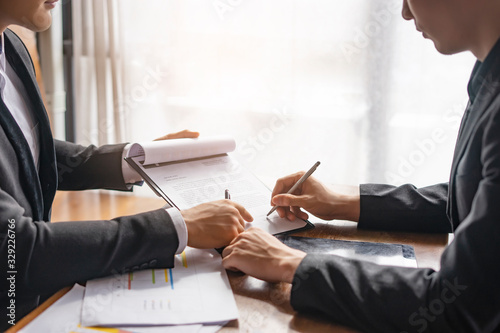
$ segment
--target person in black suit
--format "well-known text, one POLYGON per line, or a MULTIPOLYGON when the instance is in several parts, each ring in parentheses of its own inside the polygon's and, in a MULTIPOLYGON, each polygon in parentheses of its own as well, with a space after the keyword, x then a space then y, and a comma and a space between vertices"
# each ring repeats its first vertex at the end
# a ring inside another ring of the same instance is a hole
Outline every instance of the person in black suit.
POLYGON ((303 173, 294 174, 278 180, 273 192, 272 204, 280 206, 278 213, 291 219, 308 217, 301 208, 322 219, 345 219, 358 222, 358 228, 384 230, 426 232, 454 232, 454 239, 441 256, 441 269, 390 267, 330 255, 308 254, 287 247, 274 238, 255 228, 240 234, 223 252, 225 268, 241 271, 268 281, 284 281, 292 283, 291 304, 297 311, 324 315, 336 322, 367 332, 500 332, 500 266, 497 261, 500 251, 500 1, 476 0, 403 0, 403 18, 414 21, 418 30, 433 41, 438 51, 449 55, 469 49, 478 60, 473 70, 468 89, 470 100, 463 118, 456 145, 449 183, 422 188, 406 185, 398 187, 372 184, 360 185, 360 196, 343 196, 332 192, 311 176, 294 195, 285 194, 303 173))
MULTIPOLYGON (((37 31, 48 28, 51 22, 50 10, 55 6, 55 1, 35 0, 0 0, 0 245, 0 331, 14 324, 37 305, 40 300, 65 286, 95 278, 134 270, 158 267, 173 267, 175 253, 181 253, 186 245, 201 248, 217 248, 228 244, 236 235, 244 230, 244 220, 251 221, 252 217, 242 206, 227 200, 208 203, 183 211, 162 208, 136 215, 121 217, 108 221, 49 223, 52 203, 56 190, 76 190, 100 188, 130 191, 132 187, 124 173, 123 158, 125 144, 87 147, 57 140, 52 137, 48 118, 36 83, 33 63, 23 43, 7 26, 15 23, 37 31)), ((188 137, 197 136, 197 132, 183 131, 162 138, 188 137)))

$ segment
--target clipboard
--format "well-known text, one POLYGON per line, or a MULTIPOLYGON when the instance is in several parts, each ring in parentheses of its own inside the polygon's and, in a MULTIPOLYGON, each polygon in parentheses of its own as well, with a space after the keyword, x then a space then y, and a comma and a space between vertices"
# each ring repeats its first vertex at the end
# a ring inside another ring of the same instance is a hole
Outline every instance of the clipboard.
POLYGON ((336 255, 347 258, 361 260, 383 265, 409 267, 417 268, 417 263, 413 246, 402 244, 380 243, 371 242, 351 241, 321 238, 315 238, 291 236, 282 236, 277 238, 288 246, 308 253, 312 253, 336 255))

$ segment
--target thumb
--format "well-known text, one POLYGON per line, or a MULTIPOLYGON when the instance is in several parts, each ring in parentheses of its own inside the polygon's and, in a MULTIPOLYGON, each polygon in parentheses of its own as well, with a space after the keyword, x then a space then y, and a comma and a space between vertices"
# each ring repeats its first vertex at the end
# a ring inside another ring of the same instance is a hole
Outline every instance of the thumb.
POLYGON ((273 204, 279 206, 302 206, 305 202, 304 198, 301 196, 296 196, 292 194, 279 194, 275 196, 272 199, 273 204))

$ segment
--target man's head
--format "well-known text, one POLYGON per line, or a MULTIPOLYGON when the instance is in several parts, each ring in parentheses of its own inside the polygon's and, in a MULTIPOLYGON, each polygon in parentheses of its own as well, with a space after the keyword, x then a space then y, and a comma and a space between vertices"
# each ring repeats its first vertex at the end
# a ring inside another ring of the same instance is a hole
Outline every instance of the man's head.
POLYGON ((500 36, 500 1, 496 0, 403 0, 403 17, 408 20, 414 20, 417 30, 423 32, 424 37, 431 39, 434 43, 437 50, 444 54, 453 54, 468 50, 472 51, 479 59, 484 58, 500 36))
POLYGON ((15 24, 23 26, 34 31, 43 31, 50 27, 52 20, 50 10, 53 9, 57 0, 0 0, 0 32, 4 30, 9 24, 15 24))

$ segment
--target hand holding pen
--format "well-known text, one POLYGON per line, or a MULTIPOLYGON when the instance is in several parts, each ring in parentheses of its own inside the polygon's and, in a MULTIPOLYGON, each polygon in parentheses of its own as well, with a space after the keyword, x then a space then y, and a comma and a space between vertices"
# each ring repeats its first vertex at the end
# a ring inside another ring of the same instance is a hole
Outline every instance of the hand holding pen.
POLYGON ((278 208, 279 204, 274 203, 274 198, 275 194, 280 193, 284 188, 293 183, 293 185, 287 192, 287 194, 292 194, 307 180, 320 164, 318 160, 306 173, 302 173, 294 174, 292 178, 288 177, 282 178, 278 180, 273 191, 272 196, 272 201, 275 205, 268 213, 266 216, 268 216, 274 212, 278 208), (300 178, 296 179, 295 175, 300 175, 300 178), (289 181, 292 180, 292 182, 289 181))
POLYGON ((344 220, 359 221, 360 203, 360 198, 359 194, 351 195, 345 195, 334 192, 313 177, 303 177, 310 173, 299 172, 282 178, 277 181, 272 193, 272 204, 278 206, 277 211, 280 217, 285 217, 292 221, 297 217, 303 219, 308 219, 309 215, 300 209, 302 208, 315 216, 324 220, 340 219, 344 220), (294 187, 298 182, 300 185, 294 187))
POLYGON ((311 176, 321 162, 317 162, 311 169, 306 172, 300 172, 281 178, 277 181, 272 193, 271 205, 275 205, 268 215, 276 209, 280 217, 285 217, 291 221, 297 217, 304 220, 309 218, 308 214, 301 210, 301 208, 320 218, 328 220, 336 218, 336 208, 338 195, 332 192, 311 176))

